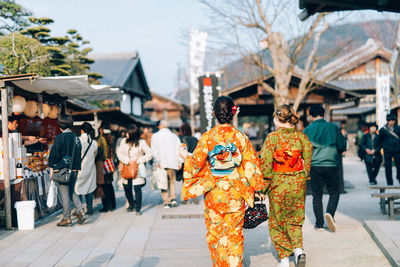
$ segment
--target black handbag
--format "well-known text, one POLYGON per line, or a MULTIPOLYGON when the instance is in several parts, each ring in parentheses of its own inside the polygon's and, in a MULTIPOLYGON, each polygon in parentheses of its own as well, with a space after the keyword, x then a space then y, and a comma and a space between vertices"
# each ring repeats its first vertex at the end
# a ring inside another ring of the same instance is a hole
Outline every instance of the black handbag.
POLYGON ((268 214, 266 206, 264 203, 260 202, 261 203, 255 203, 253 209, 249 206, 246 210, 245 212, 243 228, 248 229, 252 229, 256 227, 260 224, 268 220, 269 217, 268 214))
POLYGON ((76 138, 75 141, 72 152, 72 156, 69 168, 63 168, 56 172, 54 172, 51 178, 54 182, 56 182, 60 184, 66 184, 70 181, 72 172, 72 165, 74 160, 76 144, 76 138))

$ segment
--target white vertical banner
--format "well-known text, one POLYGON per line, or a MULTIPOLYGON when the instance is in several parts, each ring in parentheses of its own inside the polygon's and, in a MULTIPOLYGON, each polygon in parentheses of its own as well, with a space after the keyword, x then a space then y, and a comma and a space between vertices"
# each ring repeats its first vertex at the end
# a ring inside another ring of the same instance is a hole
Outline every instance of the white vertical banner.
POLYGON ((206 47, 206 42, 208 33, 204 31, 192 30, 190 32, 189 56, 190 74, 190 105, 194 105, 194 104, 198 103, 199 92, 198 76, 202 75, 204 71, 204 62, 206 47))
POLYGON ((388 74, 377 74, 376 79, 376 118, 377 124, 379 128, 383 127, 386 123, 386 116, 391 113, 390 112, 390 75, 388 74))

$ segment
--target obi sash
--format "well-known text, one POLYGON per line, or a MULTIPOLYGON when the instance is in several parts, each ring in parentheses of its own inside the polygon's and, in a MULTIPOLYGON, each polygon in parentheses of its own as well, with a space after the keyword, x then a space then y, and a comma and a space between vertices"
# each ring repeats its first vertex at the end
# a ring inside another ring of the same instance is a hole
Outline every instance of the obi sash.
POLYGON ((288 145, 276 150, 274 154, 274 159, 273 168, 274 172, 293 172, 300 171, 304 169, 303 159, 300 156, 301 154, 299 150, 291 150, 288 145))
POLYGON ((240 165, 242 158, 241 154, 233 143, 229 143, 229 144, 225 146, 221 145, 216 145, 212 151, 208 155, 208 159, 210 163, 211 167, 211 171, 214 176, 223 176, 231 174, 236 167, 240 165))

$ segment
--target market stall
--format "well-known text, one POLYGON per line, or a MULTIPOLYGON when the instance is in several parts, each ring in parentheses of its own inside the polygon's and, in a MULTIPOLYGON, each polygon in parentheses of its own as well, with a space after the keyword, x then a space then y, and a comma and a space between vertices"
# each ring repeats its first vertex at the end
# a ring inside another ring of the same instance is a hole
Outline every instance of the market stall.
POLYGON ((2 154, 0 161, 0 203, 4 207, 6 228, 10 229, 17 222, 9 215, 15 213, 13 202, 20 200, 36 200, 36 219, 42 218, 60 207, 60 203, 52 208, 47 207, 46 202, 47 194, 50 182, 49 171, 47 159, 55 137, 60 133, 57 123, 57 119, 60 113, 65 113, 66 99, 84 99, 99 100, 108 99, 121 100, 121 94, 119 90, 103 85, 90 85, 87 80, 87 76, 53 77, 39 77, 33 75, 25 76, 0 77, 2 93, 2 107, 7 106, 7 109, 2 110, 2 138, 0 142, 0 150, 2 154), (10 127, 10 121, 15 121, 19 129, 10 127))

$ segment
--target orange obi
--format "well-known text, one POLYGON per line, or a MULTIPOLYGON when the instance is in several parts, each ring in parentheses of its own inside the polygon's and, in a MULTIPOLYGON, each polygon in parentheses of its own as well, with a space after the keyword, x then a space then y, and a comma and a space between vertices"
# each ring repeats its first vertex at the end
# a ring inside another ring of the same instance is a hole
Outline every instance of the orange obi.
POLYGON ((301 154, 299 150, 290 150, 287 144, 286 146, 276 150, 274 154, 274 159, 273 168, 274 172, 294 172, 303 170, 304 166, 303 165, 303 160, 300 156, 301 154))

